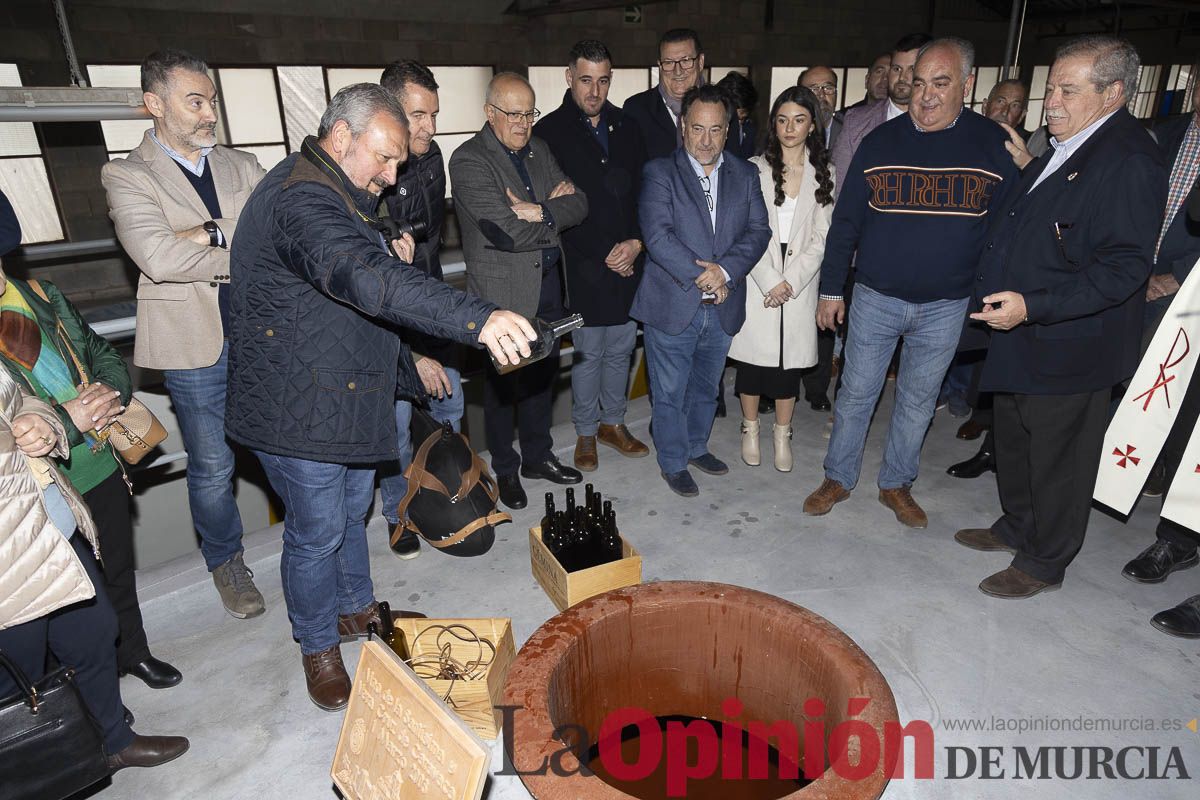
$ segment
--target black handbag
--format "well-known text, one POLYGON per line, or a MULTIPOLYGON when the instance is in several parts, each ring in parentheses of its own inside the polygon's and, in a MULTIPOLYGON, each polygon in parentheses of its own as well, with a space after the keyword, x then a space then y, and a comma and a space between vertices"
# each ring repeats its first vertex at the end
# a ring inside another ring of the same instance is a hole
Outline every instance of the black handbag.
POLYGON ((6 800, 61 800, 103 779, 110 774, 100 728, 88 710, 74 680, 74 670, 63 666, 34 683, 0 650, 0 665, 11 674, 19 689, 18 693, 0 700, 0 794, 6 800))
POLYGON ((498 489, 485 463, 471 448, 465 436, 455 432, 449 423, 441 424, 420 407, 414 407, 410 430, 414 444, 418 444, 413 460, 404 473, 408 481, 408 491, 398 506, 398 514, 403 523, 391 538, 394 545, 405 530, 411 530, 440 551, 455 556, 471 557, 487 553, 494 543, 494 525, 512 520, 508 514, 497 510, 498 489))

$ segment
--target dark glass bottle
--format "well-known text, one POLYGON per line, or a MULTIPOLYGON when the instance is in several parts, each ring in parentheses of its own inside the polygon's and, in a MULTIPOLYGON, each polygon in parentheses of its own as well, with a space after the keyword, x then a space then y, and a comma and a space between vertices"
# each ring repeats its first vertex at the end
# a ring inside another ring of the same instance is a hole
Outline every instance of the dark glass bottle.
POLYGON ((545 492, 545 514, 541 520, 540 524, 544 535, 546 531, 553 519, 555 511, 554 497, 552 492, 545 492))
POLYGON ((615 511, 611 508, 611 503, 606 501, 604 512, 604 533, 601 540, 602 550, 602 564, 622 559, 623 551, 622 541, 617 528, 615 511))
POLYGON ((567 521, 563 512, 555 512, 547 528, 543 529, 543 542, 551 553, 567 571, 570 571, 568 560, 569 560, 570 541, 568 533, 567 521))
POLYGON ((538 318, 529 321, 534 328, 538 338, 533 341, 529 342, 530 353, 529 357, 521 357, 516 364, 500 365, 489 352, 493 365, 500 374, 505 374, 546 357, 554 350, 554 343, 562 336, 583 326, 584 322, 583 317, 577 313, 563 319, 552 322, 547 322, 538 318))

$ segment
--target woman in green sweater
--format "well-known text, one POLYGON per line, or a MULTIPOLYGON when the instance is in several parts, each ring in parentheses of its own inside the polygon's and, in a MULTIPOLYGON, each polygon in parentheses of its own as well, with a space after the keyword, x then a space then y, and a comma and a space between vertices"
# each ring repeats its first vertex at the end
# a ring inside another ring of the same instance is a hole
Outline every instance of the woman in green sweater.
POLYGON ((66 429, 72 449, 62 469, 88 505, 99 531, 102 569, 109 597, 118 615, 120 636, 117 643, 117 663, 121 674, 133 674, 155 689, 176 685, 183 677, 173 666, 151 656, 137 598, 129 485, 106 436, 106 427, 123 412, 133 390, 123 358, 88 326, 71 303, 51 283, 37 285, 7 277, 0 267, 0 360, 15 380, 54 408, 66 429), (76 359, 86 373, 82 377, 76 359))

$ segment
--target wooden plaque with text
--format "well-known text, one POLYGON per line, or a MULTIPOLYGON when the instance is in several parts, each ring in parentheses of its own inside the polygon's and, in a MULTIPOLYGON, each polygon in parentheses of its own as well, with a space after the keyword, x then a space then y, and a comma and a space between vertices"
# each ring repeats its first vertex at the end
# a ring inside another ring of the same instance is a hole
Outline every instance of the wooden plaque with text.
POLYGON ((491 756, 481 740, 387 647, 374 640, 363 645, 331 772, 332 780, 347 800, 480 800, 491 756))

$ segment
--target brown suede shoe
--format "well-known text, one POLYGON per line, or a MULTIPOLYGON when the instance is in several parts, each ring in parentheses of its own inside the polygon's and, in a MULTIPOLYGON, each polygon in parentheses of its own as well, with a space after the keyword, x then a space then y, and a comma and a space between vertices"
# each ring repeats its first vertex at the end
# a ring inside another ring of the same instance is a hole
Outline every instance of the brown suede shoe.
POLYGON ((301 655, 309 697, 321 709, 329 711, 341 710, 348 704, 352 686, 341 656, 339 644, 311 655, 301 655))
POLYGON ((189 749, 190 744, 188 738, 177 736, 144 736, 135 734, 133 741, 118 753, 107 756, 107 764, 111 772, 116 772, 127 767, 154 767, 179 757, 189 749))
POLYGON ((338 632, 343 642, 351 641, 367 637, 369 624, 374 623, 379 631, 383 630, 381 615, 381 610, 386 609, 392 619, 407 618, 426 618, 425 614, 414 611, 392 611, 386 602, 382 604, 374 602, 366 608, 354 614, 348 615, 338 615, 338 632))
POLYGON ((826 478, 817 490, 807 497, 802 508, 806 515, 817 516, 828 514, 835 504, 844 500, 850 496, 850 492, 839 483, 833 480, 826 478))
POLYGON ((1009 567, 984 579, 979 585, 979 589, 984 593, 990 596, 1006 599, 1021 599, 1031 597, 1043 591, 1052 591, 1061 587, 1061 583, 1050 584, 1037 579, 1010 565, 1009 567))
POLYGON ((648 446, 633 436, 624 424, 614 425, 600 424, 597 436, 599 442, 615 449, 623 455, 636 458, 644 457, 649 454, 648 446))
POLYGON ((928 527, 928 519, 926 514, 912 496, 909 487, 902 487, 894 489, 879 489, 879 501, 895 513, 897 520, 907 527, 922 529, 928 527))
POLYGON ((974 550, 985 551, 1000 551, 1015 552, 1015 549, 1009 546, 989 529, 962 529, 955 534, 954 539, 959 543, 974 550))
POLYGON ((598 464, 596 437, 592 436, 578 436, 574 454, 574 466, 581 471, 587 472, 596 471, 598 464))

